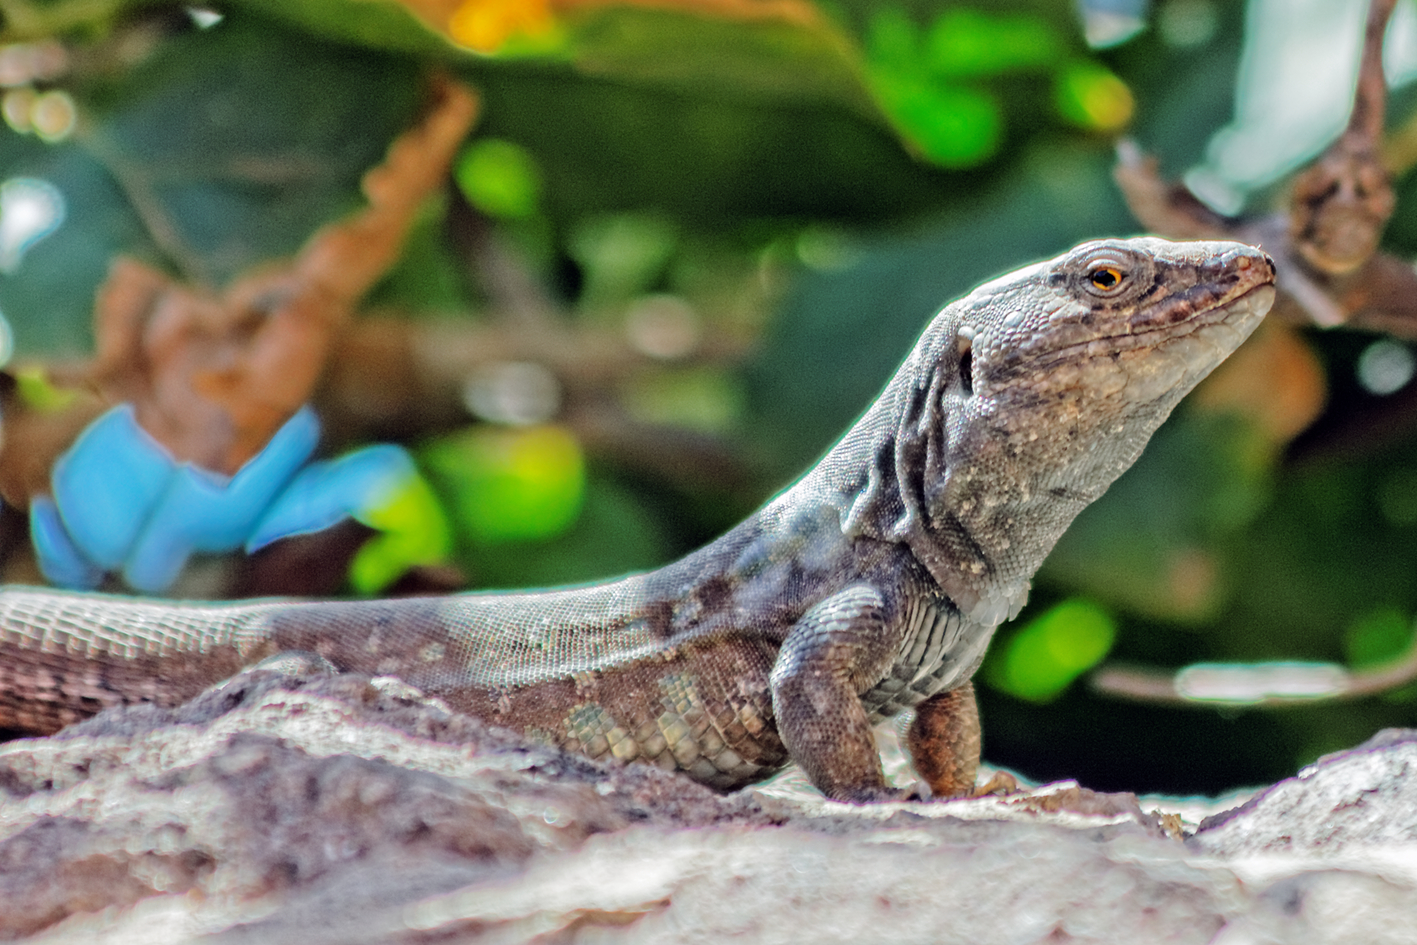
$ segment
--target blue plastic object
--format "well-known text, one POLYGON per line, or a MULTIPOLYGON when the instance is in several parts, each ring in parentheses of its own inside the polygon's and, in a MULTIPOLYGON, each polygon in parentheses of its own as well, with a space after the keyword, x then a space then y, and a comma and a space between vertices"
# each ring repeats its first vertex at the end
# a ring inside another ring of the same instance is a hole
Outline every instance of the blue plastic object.
POLYGON ((115 407, 93 422, 56 464, 51 480, 53 499, 38 496, 31 504, 31 532, 42 572, 54 585, 93 589, 108 571, 120 571, 131 588, 157 594, 173 584, 193 552, 220 553, 244 548, 251 552, 283 537, 318 531, 378 506, 417 473, 406 451, 387 443, 361 449, 336 460, 306 465, 318 442, 319 422, 310 407, 301 408, 272 438, 265 448, 230 478, 188 463, 179 463, 137 424, 131 405, 115 407))
POLYGON ((319 423, 308 406, 297 413, 274 435, 265 448, 229 478, 189 464, 177 465, 156 505, 149 510, 141 530, 123 565, 124 580, 135 589, 151 593, 165 589, 174 581, 193 552, 221 553, 240 548, 261 514, 312 453, 318 441, 319 423))
POLYGON ((60 519, 58 509, 51 498, 40 496, 32 500, 30 508, 30 532, 41 570, 50 583, 69 588, 89 590, 98 587, 105 573, 84 556, 74 544, 60 519))
POLYGON ((71 540, 92 563, 105 570, 116 569, 124 561, 150 511, 158 501, 177 466, 169 453, 137 424, 132 406, 125 404, 110 410, 91 423, 55 465, 50 479, 54 498, 71 540))
POLYGON ((334 460, 312 464, 303 469, 269 507, 245 544, 247 553, 253 552, 280 538, 321 531, 349 517, 358 517, 366 509, 375 508, 417 474, 411 459, 402 448, 387 443, 361 449, 334 460))

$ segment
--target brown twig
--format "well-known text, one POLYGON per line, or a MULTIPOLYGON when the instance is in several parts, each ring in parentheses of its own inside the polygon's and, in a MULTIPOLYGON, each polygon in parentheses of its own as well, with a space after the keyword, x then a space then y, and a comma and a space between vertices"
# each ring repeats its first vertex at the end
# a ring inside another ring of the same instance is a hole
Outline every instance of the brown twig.
POLYGON ((1277 261, 1281 299, 1275 310, 1280 317, 1326 327, 1345 325, 1417 339, 1417 275, 1405 263, 1378 251, 1379 242, 1395 204, 1381 145, 1386 96, 1382 67, 1382 40, 1396 0, 1373 0, 1369 10, 1354 104, 1345 131, 1323 154, 1295 178, 1289 212, 1247 219, 1225 218, 1208 209, 1183 187, 1159 179, 1155 161, 1143 155, 1132 145, 1122 145, 1114 176, 1136 218, 1153 231, 1177 238, 1228 238, 1263 246, 1277 261))
MULTIPOLYGON (((633 347, 621 332, 602 325, 584 325, 559 316, 546 318, 535 330, 526 330, 523 320, 496 309, 477 324, 368 317, 354 321, 337 340, 315 402, 332 444, 389 434, 405 439, 429 435, 467 421, 462 395, 464 382, 482 369, 506 362, 531 362, 546 368, 564 388, 563 408, 558 417, 590 451, 620 464, 687 487, 710 485, 725 489, 747 483, 750 469, 724 438, 637 421, 625 411, 620 396, 627 381, 664 366, 633 347)), ((694 365, 737 363, 748 349, 728 338, 708 338, 694 351, 694 365)))
POLYGON ((1372 0, 1369 10, 1355 98, 1346 130, 1322 156, 1294 179, 1290 219, 1290 238, 1299 254, 1315 272, 1338 277, 1357 271, 1372 259, 1395 203, 1391 182, 1380 154, 1385 111, 1386 91, 1382 60, 1383 37, 1396 0, 1372 0))
POLYGON ((1412 646, 1403 656, 1379 668, 1354 671, 1335 664, 1282 662, 1251 664, 1197 664, 1172 673, 1135 667, 1105 666, 1090 675, 1090 687, 1101 694, 1130 701, 1188 707, 1213 706, 1276 707, 1352 700, 1381 694, 1417 680, 1417 646, 1412 646))
POLYGON ((395 261, 420 204, 441 187, 449 165, 476 115, 476 100, 467 88, 442 78, 434 83, 435 102, 422 122, 396 139, 385 161, 364 176, 368 207, 315 233, 292 262, 238 280, 219 296, 177 283, 147 266, 127 259, 116 262, 97 299, 95 325, 97 352, 88 381, 109 403, 133 403, 139 423, 177 458, 230 474, 258 452, 281 425, 307 401, 324 368, 333 339, 348 320, 357 302, 395 261))

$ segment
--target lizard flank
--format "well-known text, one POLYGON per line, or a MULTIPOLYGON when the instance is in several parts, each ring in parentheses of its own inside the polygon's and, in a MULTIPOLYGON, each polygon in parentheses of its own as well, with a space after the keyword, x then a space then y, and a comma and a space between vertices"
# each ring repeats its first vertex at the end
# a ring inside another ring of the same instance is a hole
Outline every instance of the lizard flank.
POLYGON ((898 796, 885 782, 869 728, 880 719, 914 708, 908 742, 917 771, 937 796, 970 790, 979 758, 979 724, 970 680, 996 627, 1023 607, 1032 576, 1072 519, 1131 465, 1179 400, 1248 336, 1273 302, 1275 272, 1268 255, 1239 243, 1143 239, 1095 241, 982 286, 937 314, 879 398, 813 470, 743 523, 707 547, 656 571, 583 588, 383 601, 180 604, 10 587, 0 592, 0 727, 44 734, 112 705, 140 702, 178 703, 257 661, 298 650, 341 671, 397 676, 453 708, 594 758, 653 763, 725 790, 753 782, 796 760, 827 797, 861 803, 898 796))

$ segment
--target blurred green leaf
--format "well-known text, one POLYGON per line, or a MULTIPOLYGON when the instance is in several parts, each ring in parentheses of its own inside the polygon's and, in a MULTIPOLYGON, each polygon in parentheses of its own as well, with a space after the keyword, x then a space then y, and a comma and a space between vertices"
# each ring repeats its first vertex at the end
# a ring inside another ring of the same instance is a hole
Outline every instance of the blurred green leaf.
POLYGON ((1344 646, 1348 665, 1355 668, 1380 665, 1403 655, 1413 644, 1414 635, 1412 619, 1395 607, 1385 607, 1362 614, 1349 625, 1344 634, 1344 646))
POLYGON ((998 149, 1003 133, 1003 115, 992 95, 972 87, 940 81, 936 74, 941 71, 927 54, 917 25, 894 5, 875 10, 871 20, 868 41, 868 68, 872 90, 893 122, 924 157, 943 166, 957 168, 975 166, 987 160, 998 149))
POLYGON ((633 379, 626 389, 626 405, 635 418, 644 422, 712 433, 727 433, 744 413, 745 393, 737 378, 718 368, 705 367, 697 369, 648 374, 633 379))
POLYGON ((472 306, 468 290, 467 263, 459 257, 445 237, 445 200, 432 200, 420 210, 406 238, 402 255, 364 301, 367 308, 376 310, 394 308, 402 312, 447 313, 466 313, 472 306))
POLYGON ((1391 524, 1399 527, 1417 524, 1417 470, 1401 468, 1391 472, 1379 485, 1378 500, 1383 517, 1391 524))
POLYGON ((448 501, 452 517, 463 539, 476 543, 494 544, 507 541, 546 538, 562 533, 577 518, 584 495, 585 479, 584 459, 579 444, 570 433, 559 427, 504 428, 481 424, 431 443, 420 451, 420 461, 448 501))
POLYGON ((580 265, 583 282, 580 297, 581 308, 592 310, 611 304, 627 302, 630 297, 651 289, 674 251, 677 237, 674 226, 662 218, 645 214, 621 214, 587 219, 572 231, 567 246, 570 255, 580 265))
POLYGON ((74 390, 55 387, 49 380, 42 368, 22 368, 14 373, 18 395, 26 406, 42 412, 56 412, 64 409, 74 402, 78 395, 74 390))
POLYGON ((795 17, 713 15, 631 4, 589 5, 568 17, 570 59, 581 74, 684 90, 713 89, 739 98, 766 101, 833 104, 870 121, 884 123, 864 86, 859 51, 851 39, 808 3, 802 3, 795 17))
POLYGON ((185 34, 164 44, 159 54, 118 84, 79 98, 89 130, 75 134, 75 143, 97 158, 113 176, 163 253, 198 280, 218 284, 254 264, 295 252, 321 223, 359 205, 357 182, 368 169, 379 162, 389 141, 410 119, 423 89, 415 64, 271 32, 258 23, 229 16, 213 29, 185 34))
POLYGON ((1108 490, 1107 499, 1084 510, 1045 562, 1040 578, 1148 616, 1193 623, 1214 617, 1238 585, 1238 576, 1226 563, 1227 540, 1252 524, 1272 496, 1275 458, 1257 429, 1240 416, 1183 411, 1159 430, 1139 461, 1108 490))
POLYGON ((458 558, 480 588, 551 587, 619 576, 628 572, 645 570, 666 562, 670 548, 663 523, 653 514, 642 496, 605 477, 592 474, 587 478, 581 514, 569 528, 553 538, 536 541, 526 540, 464 545, 458 558))
POLYGON ((358 517, 360 521, 379 532, 362 545, 351 563, 349 573, 351 585, 357 594, 371 596, 386 588, 412 567, 439 563, 445 560, 452 548, 449 526, 436 497, 424 479, 415 475, 380 507, 364 511, 358 517))
POLYGON ((415 63, 351 50, 279 32, 233 14, 211 30, 189 32, 166 41, 142 66, 113 81, 94 81, 73 90, 83 118, 75 134, 62 144, 44 145, 32 137, 0 132, 0 162, 10 171, 44 179, 60 190, 68 208, 66 223, 30 251, 14 274, 0 278, 0 308, 13 322, 19 354, 74 353, 88 349, 94 292, 114 257, 123 252, 163 262, 198 283, 216 287, 248 267, 294 253, 320 224, 359 205, 358 181, 412 114, 422 85, 415 63))
POLYGON ((1111 132, 1119 130, 1129 123, 1134 113, 1134 101, 1131 91, 1121 79, 1101 65, 1091 61, 1077 61, 1068 66, 1059 73, 1055 93, 1058 110, 1067 120, 1078 126, 1092 131, 1111 132))
POLYGON ((871 10, 867 32, 866 47, 869 63, 872 69, 908 72, 917 68, 923 54, 923 37, 920 29, 914 21, 905 11, 895 4, 884 4, 871 10))
POLYGON ((1034 702, 1049 702, 1055 699, 1080 675, 1099 663, 1111 649, 1117 631, 1111 615, 1099 605, 1083 599, 1070 599, 1051 608, 1030 621, 1017 631, 995 642, 984 671, 986 680, 995 688, 1021 699, 1034 702))
POLYGON ((517 219, 529 217, 538 212, 542 185, 534 157, 524 148, 512 142, 491 138, 482 138, 472 142, 458 159, 454 172, 457 184, 470 203, 490 216, 517 219))
MULTIPOLYGON (((736 16, 730 11, 679 10, 634 4, 590 4, 568 12, 545 30, 555 41, 526 37, 506 23, 502 35, 513 42, 497 48, 498 56, 485 55, 495 45, 497 28, 484 38, 486 48, 475 50, 450 39, 460 17, 488 4, 469 3, 453 10, 451 22, 438 22, 446 8, 438 4, 403 3, 392 0, 236 0, 225 13, 251 12, 283 22, 315 36, 373 50, 419 55, 490 72, 528 60, 571 65, 580 75, 701 93, 706 87, 738 97, 803 101, 840 106, 870 121, 881 122, 881 116, 864 88, 857 49, 852 41, 809 3, 802 2, 794 15, 736 16)), ((83 28, 104 29, 126 12, 157 5, 155 0, 3 0, 0 40, 13 41, 46 37, 83 28)))
POLYGON ((619 213, 652 214, 692 224, 697 230, 735 229, 752 220, 819 218, 852 221, 883 221, 902 214, 915 216, 941 204, 949 190, 941 172, 914 161, 887 128, 852 111, 821 103, 736 96, 707 84, 679 90, 579 75, 571 67, 508 63, 474 76, 486 103, 480 133, 516 142, 535 155, 545 183, 544 212, 559 225, 573 226, 586 217, 619 213), (842 179, 854 182, 850 188, 836 185, 842 179))
POLYGON ((926 36, 926 49, 932 69, 941 76, 985 76, 1047 69, 1057 61, 1066 45, 1052 24, 1040 16, 1023 13, 992 13, 977 9, 957 7, 942 12, 930 26, 926 36))
POLYGON ((1003 112, 993 96, 984 91, 964 86, 937 83, 921 75, 882 72, 874 75, 874 87, 887 110, 924 156, 943 167, 962 168, 977 166, 993 156, 1003 139, 1003 112))

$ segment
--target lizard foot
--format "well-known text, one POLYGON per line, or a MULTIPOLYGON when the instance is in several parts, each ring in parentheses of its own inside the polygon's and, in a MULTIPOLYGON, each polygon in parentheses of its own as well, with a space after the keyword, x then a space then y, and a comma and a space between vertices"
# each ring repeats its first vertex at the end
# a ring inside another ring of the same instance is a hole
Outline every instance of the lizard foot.
POLYGON ((1022 793, 1023 789, 1015 777, 1006 771, 996 771, 984 784, 977 785, 968 792, 967 797, 975 798, 989 796, 1007 796, 1022 793))
POLYGON ((286 650, 266 658, 242 670, 238 675, 259 671, 270 671, 292 676, 301 675, 334 675, 339 672, 336 666, 324 657, 312 652, 300 650, 286 650))
POLYGON ((370 679, 370 686, 382 695, 413 705, 417 705, 434 710, 446 716, 452 716, 453 710, 441 699, 427 694, 416 687, 395 676, 380 676, 370 679))
POLYGON ((230 691, 240 692, 242 685, 250 681, 251 674, 259 672, 273 672, 285 676, 310 676, 335 675, 339 672, 336 666, 325 658, 313 652, 298 650, 284 650, 243 668, 211 686, 206 693, 216 693, 230 691))

